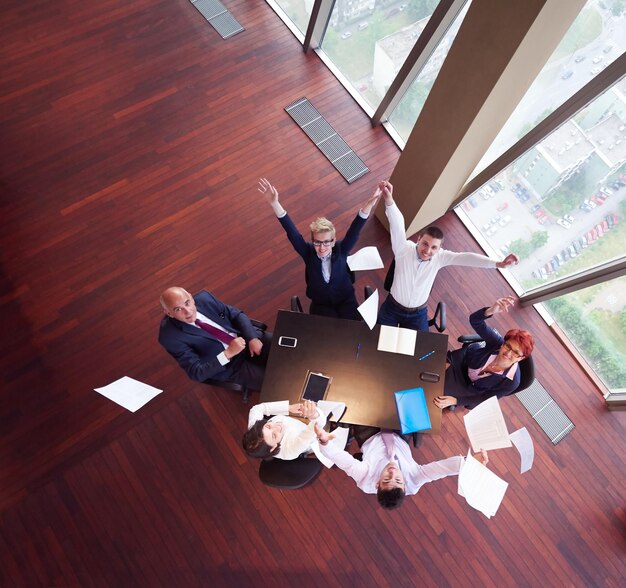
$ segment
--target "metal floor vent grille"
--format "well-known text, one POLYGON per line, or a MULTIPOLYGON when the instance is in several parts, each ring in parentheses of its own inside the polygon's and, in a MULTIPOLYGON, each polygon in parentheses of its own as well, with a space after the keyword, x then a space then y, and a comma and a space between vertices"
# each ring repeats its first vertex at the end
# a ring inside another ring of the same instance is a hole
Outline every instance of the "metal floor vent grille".
POLYGON ((516 394, 517 397, 541 428, 547 435, 555 446, 558 443, 575 428, 575 426, 556 403, 542 385, 535 379, 533 383, 526 389, 516 394))
POLYGON ((333 128, 321 115, 308 99, 302 97, 284 108, 285 110, 315 144, 345 179, 349 184, 370 171, 363 162, 342 139, 333 128))
POLYGON ((193 5, 206 19, 221 36, 225 39, 245 30, 240 24, 224 6, 219 0, 190 0, 193 5))

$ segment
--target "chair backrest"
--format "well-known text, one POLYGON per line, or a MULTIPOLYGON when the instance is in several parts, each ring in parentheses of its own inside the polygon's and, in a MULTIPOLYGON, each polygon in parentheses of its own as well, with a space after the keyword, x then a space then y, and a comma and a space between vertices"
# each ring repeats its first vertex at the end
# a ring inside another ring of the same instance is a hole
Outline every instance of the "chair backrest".
POLYGON ((298 296, 296 295, 292 295, 290 301, 290 307, 291 311, 295 312, 299 312, 302 313, 303 309, 300 301, 298 296))
POLYGON ((521 392, 530 386, 533 382, 535 378, 534 367, 534 361, 532 356, 530 356, 519 362, 520 376, 520 383, 518 387, 515 391, 515 393, 521 392))
POLYGON ((384 282, 384 289, 389 292, 391 289, 393 283, 395 272, 395 257, 391 263, 387 272, 384 282))
POLYGON ((290 490, 298 489, 312 482, 319 474, 324 465, 317 458, 309 458, 301 456, 293 460, 283 460, 279 459, 263 460, 260 465, 259 470, 259 478, 265 484, 272 487, 290 490))

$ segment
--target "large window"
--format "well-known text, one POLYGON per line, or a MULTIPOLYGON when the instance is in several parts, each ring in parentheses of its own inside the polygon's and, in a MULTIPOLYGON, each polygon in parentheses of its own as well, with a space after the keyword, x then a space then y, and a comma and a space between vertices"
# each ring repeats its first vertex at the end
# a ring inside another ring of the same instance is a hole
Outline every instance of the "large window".
POLYGON ((456 211, 489 252, 501 258, 510 252, 518 253, 521 264, 510 268, 510 276, 522 299, 525 295, 551 297, 542 305, 611 392, 622 391, 626 386, 626 277, 616 278, 559 296, 558 290, 567 288, 574 279, 584 282, 588 273, 626 259, 626 76, 463 201, 456 211), (542 294, 547 284, 555 284, 556 293, 542 294))
POLYGON ((308 26, 314 4, 314 0, 270 0, 270 4, 276 10, 282 13, 283 20, 287 19, 290 24, 296 28, 303 38, 308 26))
POLYGON ((626 19, 623 15, 626 3, 621 2, 589 0, 535 80, 477 167, 475 173, 483 169, 529 131, 542 121, 557 108, 623 53, 626 48, 626 19))
POLYGON ((622 277, 553 299, 543 304, 553 318, 609 390, 616 392, 626 389, 626 277, 622 277))
POLYGON ((439 0, 336 0, 325 35, 322 42, 321 48, 346 80, 372 109, 376 109, 421 33, 437 5, 439 0))
POLYGON ((523 292, 528 292, 542 285, 622 257, 626 254, 626 107, 626 77, 605 92, 569 121, 549 135, 462 203, 461 215, 483 239, 487 247, 502 256, 511 251, 520 255, 521 263, 510 270, 523 292))

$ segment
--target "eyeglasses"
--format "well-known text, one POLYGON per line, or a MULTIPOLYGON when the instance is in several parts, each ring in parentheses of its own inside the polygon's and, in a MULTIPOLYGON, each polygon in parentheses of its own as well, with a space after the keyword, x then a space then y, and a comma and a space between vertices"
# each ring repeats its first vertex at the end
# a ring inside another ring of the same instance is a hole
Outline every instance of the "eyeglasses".
POLYGON ((504 342, 503 347, 508 351, 514 355, 514 357, 520 358, 524 357, 524 355, 513 348, 508 342, 504 342))
POLYGON ((313 243, 314 247, 318 247, 318 248, 323 246, 328 247, 332 245, 335 241, 335 239, 329 239, 331 240, 326 240, 322 241, 314 240, 313 243))

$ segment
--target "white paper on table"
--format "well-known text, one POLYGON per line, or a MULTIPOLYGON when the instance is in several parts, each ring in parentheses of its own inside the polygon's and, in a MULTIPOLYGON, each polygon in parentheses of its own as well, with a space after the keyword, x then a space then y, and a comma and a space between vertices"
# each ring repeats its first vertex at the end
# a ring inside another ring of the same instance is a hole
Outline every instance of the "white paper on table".
POLYGON ((136 380, 127 376, 125 376, 104 387, 93 389, 97 392, 132 412, 136 411, 157 395, 163 391, 136 380))
POLYGON ((347 263, 350 270, 353 271, 379 269, 384 267, 384 265, 377 248, 374 246, 369 246, 363 248, 351 255, 347 257, 347 263))
POLYGON ((509 484, 500 478, 472 456, 469 450, 467 457, 460 471, 458 481, 458 493, 465 498, 468 504, 489 518, 496 514, 509 484))
POLYGON ((464 416, 464 420, 467 433, 474 452, 478 452, 482 449, 488 450, 509 447, 512 445, 506 425, 497 397, 493 396, 477 406, 464 416))
POLYGON ((520 473, 524 473, 532 468, 534 457, 534 448, 532 440, 525 426, 508 435, 509 437, 518 451, 521 459, 520 469, 520 473))
POLYGON ((371 331, 376 323, 378 314, 379 296, 377 288, 357 309, 370 329, 371 331))
POLYGON ((377 349, 381 351, 404 354, 413 356, 415 352, 417 334, 417 330, 381 325, 379 339, 377 349))

